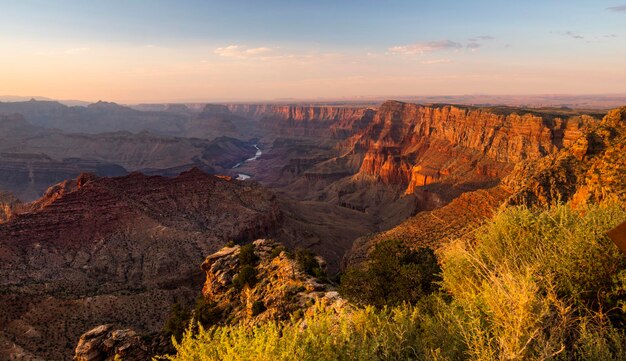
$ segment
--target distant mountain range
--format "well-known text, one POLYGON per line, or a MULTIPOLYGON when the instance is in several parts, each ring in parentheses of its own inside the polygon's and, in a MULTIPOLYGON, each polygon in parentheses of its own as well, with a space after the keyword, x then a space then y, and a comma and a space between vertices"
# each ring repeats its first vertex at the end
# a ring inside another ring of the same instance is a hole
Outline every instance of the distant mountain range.
MULTIPOLYGON (((617 93, 613 94, 539 94, 503 95, 481 94, 441 95, 410 95, 388 96, 348 97, 343 98, 279 99, 251 101, 223 100, 179 100, 168 102, 151 102, 132 104, 133 103, 124 104, 138 110, 144 110, 160 111, 181 106, 187 106, 188 111, 200 112, 206 103, 223 103, 246 104, 254 103, 267 104, 290 104, 327 105, 377 105, 388 99, 394 99, 407 102, 427 104, 439 103, 481 106, 492 106, 501 105, 527 107, 563 107, 583 109, 609 109, 619 107, 626 103, 626 93, 617 93)), ((21 102, 33 99, 40 101, 55 101, 68 106, 87 106, 93 102, 81 100, 62 100, 41 96, 22 96, 6 95, 0 97, 0 102, 21 102)))

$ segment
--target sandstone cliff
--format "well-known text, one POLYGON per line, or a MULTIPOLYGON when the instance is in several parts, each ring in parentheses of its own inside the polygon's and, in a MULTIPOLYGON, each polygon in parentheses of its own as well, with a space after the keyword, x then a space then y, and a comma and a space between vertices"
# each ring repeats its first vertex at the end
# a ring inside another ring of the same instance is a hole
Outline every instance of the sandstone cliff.
POLYGON ((483 220, 488 218, 502 205, 518 204, 547 206, 560 202, 569 202, 575 206, 591 202, 598 202, 612 197, 626 202, 626 160, 624 156, 626 148, 626 108, 611 110, 600 122, 588 122, 583 129, 556 132, 558 137, 553 135, 551 152, 543 156, 518 159, 512 171, 504 178, 501 184, 492 188, 465 193, 443 207, 430 211, 419 213, 389 230, 357 240, 345 260, 346 265, 357 263, 364 259, 374 243, 386 239, 399 239, 414 247, 428 246, 436 249, 450 240, 472 234, 471 230, 480 225, 483 220))
POLYGON ((515 163, 527 159, 536 159, 557 151, 579 137, 583 128, 594 122, 593 117, 581 116, 566 118, 528 113, 520 114, 514 113, 504 114, 486 109, 449 106, 425 106, 389 101, 382 104, 370 124, 348 141, 353 152, 365 153, 358 175, 375 178, 383 183, 406 184, 406 193, 412 193, 417 189, 435 183, 447 182, 452 184, 490 181, 501 178, 509 172, 515 163))
POLYGON ((535 204, 548 205, 558 202, 566 202, 571 200, 575 204, 582 204, 590 201, 594 202, 611 197, 616 197, 623 201, 626 199, 626 160, 624 156, 626 148, 626 107, 610 111, 597 126, 591 128, 567 147, 555 154, 539 159, 520 162, 509 176, 504 180, 504 184, 511 189, 514 194, 508 202, 512 204, 535 204))

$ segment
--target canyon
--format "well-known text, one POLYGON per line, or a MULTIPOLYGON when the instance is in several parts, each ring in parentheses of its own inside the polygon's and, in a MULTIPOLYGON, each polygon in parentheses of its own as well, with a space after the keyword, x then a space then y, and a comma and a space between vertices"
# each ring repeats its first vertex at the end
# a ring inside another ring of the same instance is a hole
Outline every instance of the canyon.
POLYGON ((269 233, 278 225, 280 215, 275 196, 258 185, 205 174, 196 168, 171 178, 133 173, 122 177, 103 178, 90 174, 82 174, 74 180, 65 181, 52 187, 37 201, 17 207, 0 227, 0 303, 3 310, 0 334, 0 354, 49 359, 64 359, 73 349, 73 343, 85 330, 97 325, 110 322, 131 325, 143 333, 158 332, 173 302, 193 299, 202 275, 199 265, 205 257, 230 241, 247 242, 269 233))
MULTIPOLYGON (((214 262, 235 266, 237 248, 258 238, 270 238, 274 241, 256 241, 261 253, 267 256, 280 243, 290 250, 307 249, 322 257, 329 275, 362 261, 377 241, 397 238, 414 247, 436 247, 475 228, 502 204, 545 202, 561 197, 583 200, 602 196, 603 184, 620 178, 623 170, 623 109, 607 112, 551 108, 478 107, 442 104, 422 105, 389 100, 377 105, 334 104, 160 104, 131 107, 102 102, 85 107, 70 107, 47 100, 0 104, 0 304, 4 312, 0 332, 0 354, 36 359, 66 359, 72 354, 81 334, 99 325, 113 324, 94 333, 95 337, 110 334, 113 327, 143 334, 159 333, 173 303, 191 304, 204 283, 206 295, 220 288, 214 262), (613 169, 604 180, 593 176, 596 169, 613 169), (204 259, 228 244, 217 258, 204 259)), ((243 305, 234 314, 241 318, 248 310, 243 305)), ((287 258, 277 258, 281 266, 291 267, 287 258)), ((262 258, 269 268, 274 257, 262 258)), ((222 303, 240 295, 229 294, 222 303)))

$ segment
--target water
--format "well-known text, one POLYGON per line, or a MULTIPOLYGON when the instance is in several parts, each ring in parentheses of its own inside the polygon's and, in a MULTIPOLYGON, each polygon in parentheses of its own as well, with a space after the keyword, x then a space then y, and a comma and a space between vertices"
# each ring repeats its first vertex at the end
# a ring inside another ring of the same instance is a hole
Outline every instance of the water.
MULTIPOLYGON (((256 143, 254 146, 256 148, 256 152, 254 156, 236 164, 236 165, 231 168, 235 169, 239 167, 244 163, 254 161, 258 159, 262 154, 262 152, 256 143)), ((246 180, 251 178, 251 176, 243 173, 238 173, 237 180, 246 180)))

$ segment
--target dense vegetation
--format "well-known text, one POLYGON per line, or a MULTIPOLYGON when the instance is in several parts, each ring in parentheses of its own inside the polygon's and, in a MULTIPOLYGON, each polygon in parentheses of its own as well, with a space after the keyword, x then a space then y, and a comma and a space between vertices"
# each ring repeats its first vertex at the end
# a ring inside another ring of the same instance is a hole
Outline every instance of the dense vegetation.
MULTIPOLYGON (((440 252, 441 274, 440 289, 432 293, 422 290, 410 302, 390 307, 346 307, 339 310, 317 307, 301 319, 288 322, 268 322, 257 326, 235 325, 216 327, 186 333, 181 342, 176 344, 178 353, 172 360, 514 360, 617 360, 626 359, 626 338, 624 331, 626 308, 626 258, 604 234, 626 218, 626 211, 617 203, 607 204, 575 210, 565 204, 546 210, 513 207, 504 210, 471 237, 453 242, 440 252)), ((374 289, 381 286, 378 282, 393 281, 393 276, 402 276, 403 267, 408 267, 409 278, 419 275, 417 287, 428 284, 427 269, 413 269, 414 259, 430 259, 426 251, 408 252, 396 242, 388 242, 375 250, 366 270, 376 281, 374 289), (377 269, 380 262, 392 268, 393 275, 377 269)), ((341 288, 355 294, 364 285, 360 274, 344 277, 341 288)), ((384 299, 370 298, 364 289, 364 295, 357 303, 385 303, 384 299)), ((387 294, 392 303, 398 302, 398 295, 387 294)))
POLYGON ((404 302, 414 303, 434 291, 441 271, 434 253, 431 249, 423 248, 412 250, 399 240, 391 240, 376 244, 364 267, 351 268, 342 276, 340 290, 342 295, 354 303, 361 305, 372 305, 380 307, 397 305, 404 302))

